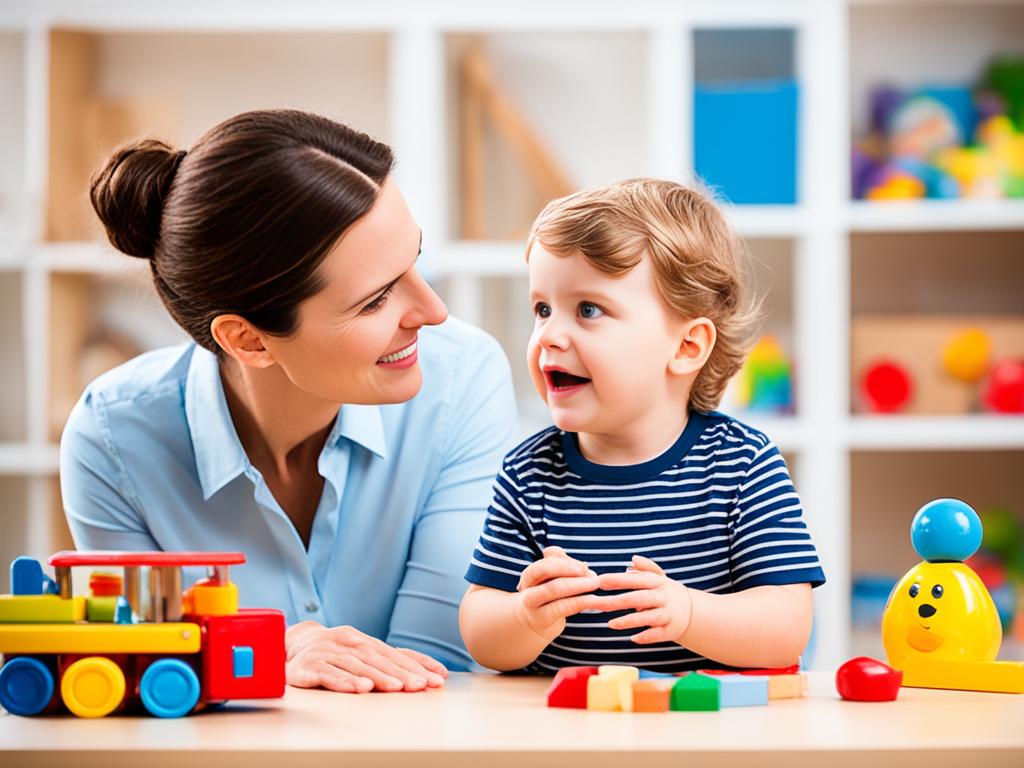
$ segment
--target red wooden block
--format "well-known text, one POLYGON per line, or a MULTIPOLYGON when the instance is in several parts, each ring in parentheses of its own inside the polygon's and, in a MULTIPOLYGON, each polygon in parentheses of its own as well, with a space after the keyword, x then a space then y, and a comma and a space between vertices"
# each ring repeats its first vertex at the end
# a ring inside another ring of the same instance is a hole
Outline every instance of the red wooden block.
POLYGON ((771 675, 793 675, 799 673, 799 665, 797 664, 788 667, 778 668, 754 669, 745 669, 739 672, 744 675, 764 676, 771 675))
POLYGON ((567 667, 559 670, 552 681, 547 692, 547 702, 549 707, 576 708, 587 709, 587 696, 588 678, 598 673, 597 667, 567 667))
POLYGON ((185 617, 204 626, 204 639, 202 651, 202 700, 225 700, 247 698, 277 698, 285 693, 285 622, 283 612, 271 609, 241 609, 237 614, 221 616, 185 617), (236 676, 234 666, 234 650, 238 646, 252 649, 253 667, 251 674, 236 676))
POLYGON ((903 673, 876 659, 862 656, 853 658, 842 665, 836 672, 836 690, 842 698, 855 701, 891 701, 896 699, 902 682, 903 673))

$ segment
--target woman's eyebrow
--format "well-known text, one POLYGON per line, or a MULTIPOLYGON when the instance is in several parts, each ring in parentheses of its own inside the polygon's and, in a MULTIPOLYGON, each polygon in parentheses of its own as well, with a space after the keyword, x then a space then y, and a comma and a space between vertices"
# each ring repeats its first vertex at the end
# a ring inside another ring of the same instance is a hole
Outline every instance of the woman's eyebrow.
MULTIPOLYGON (((371 292, 363 298, 359 300, 349 307, 349 311, 366 303, 382 294, 391 288, 405 274, 404 272, 385 285, 371 292)), ((422 250, 423 235, 421 229, 417 255, 417 260, 422 250)))

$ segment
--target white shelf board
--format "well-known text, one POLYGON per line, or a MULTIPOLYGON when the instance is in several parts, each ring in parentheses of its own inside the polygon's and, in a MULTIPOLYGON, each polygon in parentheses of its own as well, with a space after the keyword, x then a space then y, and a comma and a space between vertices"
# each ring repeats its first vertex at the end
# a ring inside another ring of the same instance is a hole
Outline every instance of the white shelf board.
POLYGON ((1024 200, 1001 199, 997 200, 926 200, 874 202, 864 201, 853 201, 848 205, 848 228, 854 232, 900 232, 927 231, 1024 230, 1024 200))
POLYGON ((59 463, 59 448, 55 444, 41 447, 25 443, 0 443, 0 475, 47 475, 56 474, 59 463))
POLYGON ((724 205, 723 210, 735 232, 744 237, 797 237, 808 230, 809 216, 805 208, 799 205, 724 205))
POLYGON ((0 269, 9 270, 23 267, 26 261, 26 248, 23 242, 16 239, 11 239, 0 236, 0 269))
POLYGON ((1024 450, 1024 415, 984 415, 919 417, 915 416, 855 416, 850 419, 847 432, 849 448, 856 450, 1024 450))
POLYGON ((123 0, 19 0, 0 10, 0 21, 9 27, 32 20, 34 12, 45 12, 48 21, 58 26, 72 26, 80 29, 205 31, 212 30, 377 30, 389 28, 431 27, 464 31, 554 29, 577 31, 596 29, 634 29, 657 26, 669 16, 692 19, 693 24, 724 26, 778 26, 796 24, 816 10, 814 0, 776 0, 772 3, 703 1, 685 4, 667 3, 663 0, 636 0, 626 3, 585 0, 521 0, 515 3, 471 2, 464 0, 436 0, 428 4, 417 0, 380 0, 375 3, 347 3, 330 0, 310 0, 289 4, 266 0, 252 0, 243 4, 189 0, 173 3, 144 0, 124 4, 123 0))

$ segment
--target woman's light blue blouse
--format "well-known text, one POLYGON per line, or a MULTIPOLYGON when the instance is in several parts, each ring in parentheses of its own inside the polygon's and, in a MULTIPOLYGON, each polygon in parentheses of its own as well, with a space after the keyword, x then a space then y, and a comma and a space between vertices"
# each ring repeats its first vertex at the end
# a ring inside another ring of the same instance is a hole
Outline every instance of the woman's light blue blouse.
MULTIPOLYGON (((515 435, 516 413, 508 362, 497 343, 483 332, 452 318, 439 327, 424 327, 418 335, 423 387, 411 401, 395 405, 343 405, 318 460, 325 482, 307 548, 243 449, 229 414, 215 356, 194 344, 149 352, 105 374, 89 386, 73 410, 61 440, 60 474, 63 505, 78 549, 243 551, 248 562, 231 570, 244 606, 279 608, 290 623, 311 619, 328 626, 350 625, 397 646, 415 648, 458 670, 471 664, 458 632, 457 610, 467 583, 462 579, 482 527, 494 477, 515 435)), ((189 571, 186 583, 206 575, 201 571, 189 571)))

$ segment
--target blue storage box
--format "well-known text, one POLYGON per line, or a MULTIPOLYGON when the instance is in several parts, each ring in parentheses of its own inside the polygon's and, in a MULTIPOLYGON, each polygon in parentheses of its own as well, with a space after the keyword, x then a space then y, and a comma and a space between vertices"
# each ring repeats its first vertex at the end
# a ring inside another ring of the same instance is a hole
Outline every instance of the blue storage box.
POLYGON ((723 200, 739 204, 793 204, 797 202, 798 86, 794 79, 696 84, 694 101, 694 167, 698 176, 723 200))

